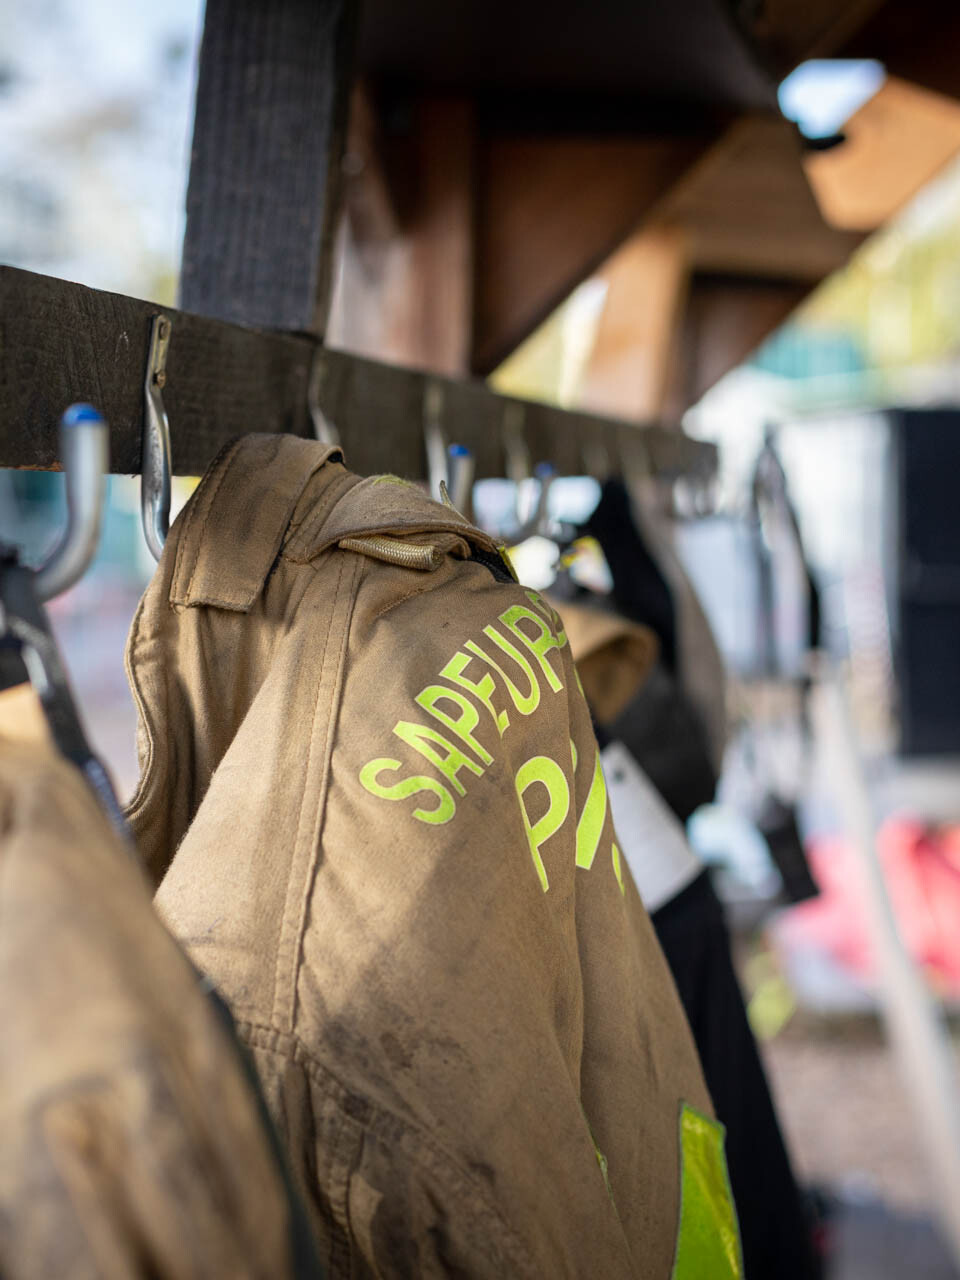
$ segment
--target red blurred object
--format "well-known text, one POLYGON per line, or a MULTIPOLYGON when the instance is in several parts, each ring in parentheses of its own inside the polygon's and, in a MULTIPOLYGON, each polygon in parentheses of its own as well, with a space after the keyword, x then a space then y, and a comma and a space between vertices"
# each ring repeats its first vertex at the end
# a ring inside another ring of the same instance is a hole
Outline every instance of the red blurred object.
MULTIPOLYGON (((924 968, 932 984, 943 994, 960 998, 960 827, 930 827, 916 820, 898 818, 887 820, 878 831, 877 846, 887 888, 901 935, 913 959, 924 968)), ((808 853, 813 873, 821 889, 819 897, 791 908, 780 920, 777 931, 780 941, 795 952, 811 948, 827 952, 842 968, 870 981, 877 973, 866 920, 859 867, 850 846, 840 838, 827 838, 810 842, 808 853)))

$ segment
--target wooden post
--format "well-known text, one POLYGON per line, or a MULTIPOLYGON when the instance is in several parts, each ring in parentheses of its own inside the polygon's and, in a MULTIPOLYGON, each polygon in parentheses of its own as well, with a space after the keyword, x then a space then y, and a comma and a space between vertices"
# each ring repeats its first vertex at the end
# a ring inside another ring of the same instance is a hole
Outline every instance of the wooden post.
POLYGON ((186 310, 245 325, 310 332, 323 337, 329 304, 331 264, 356 21, 356 0, 207 0, 200 64, 181 282, 181 305, 186 310))
POLYGON ((655 227, 638 232, 606 262, 598 277, 606 281, 608 290, 580 399, 584 407, 599 412, 609 412, 640 421, 657 421, 662 413, 671 365, 677 356, 677 343, 689 280, 689 259, 682 230, 669 227, 655 227))
POLYGON ((676 357, 671 363, 667 387, 662 406, 665 421, 679 422, 684 412, 701 398, 721 377, 741 363, 788 317, 810 292, 812 285, 802 280, 712 274, 695 272, 690 283, 676 347, 676 357))
POLYGON ((420 99, 411 104, 409 132, 383 140, 376 114, 365 92, 355 92, 348 139, 345 212, 338 249, 338 273, 328 333, 329 343, 347 350, 450 376, 468 375, 473 327, 474 239, 474 110, 469 100, 453 97, 420 99), (390 146, 392 164, 384 164, 383 149, 390 146))

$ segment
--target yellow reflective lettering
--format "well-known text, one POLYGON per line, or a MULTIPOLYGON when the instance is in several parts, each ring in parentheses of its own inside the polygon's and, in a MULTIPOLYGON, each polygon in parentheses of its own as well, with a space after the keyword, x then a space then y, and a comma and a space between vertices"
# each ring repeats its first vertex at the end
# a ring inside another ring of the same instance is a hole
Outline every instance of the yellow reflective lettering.
POLYGON ((526 588, 525 594, 531 602, 548 620, 554 629, 558 643, 558 647, 562 649, 568 642, 566 634, 560 616, 546 600, 535 591, 526 588))
POLYGON ((482 776, 485 770, 437 731, 416 723, 401 721, 394 726, 393 733, 432 763, 450 782, 459 795, 465 795, 465 788, 458 776, 460 770, 466 768, 477 776, 482 776), (445 754, 441 754, 431 743, 444 749, 445 754))
POLYGON ((517 710, 523 715, 529 715, 538 708, 540 697, 540 688, 532 667, 519 650, 491 626, 486 626, 483 633, 499 648, 514 660, 524 673, 529 683, 530 690, 528 694, 523 694, 513 683, 500 665, 473 641, 467 641, 464 648, 485 662, 497 672, 503 681, 517 710))
POLYGON ((464 668, 473 660, 474 656, 459 649, 440 673, 440 677, 446 679, 471 693, 475 697, 487 708, 501 737, 509 725, 509 719, 506 711, 498 712, 494 706, 491 697, 495 687, 493 678, 486 673, 478 683, 463 675, 464 668))
POLYGON ((446 787, 434 779, 424 776, 413 776, 402 779, 391 785, 384 785, 378 781, 378 774, 387 771, 394 772, 401 768, 401 762, 393 759, 380 758, 371 761, 362 768, 359 777, 361 785, 374 796, 391 801, 400 801, 422 792, 427 792, 437 796, 439 803, 436 808, 431 810, 420 808, 413 809, 413 817, 425 823, 443 825, 455 816, 456 804, 446 787))
POLYGON ((439 685, 430 685, 415 697, 415 702, 463 741, 481 760, 485 764, 491 764, 493 757, 474 736, 473 732, 479 721, 479 710, 464 695, 439 685), (460 709, 459 717, 454 717, 436 705, 440 700, 447 700, 460 709))
POLYGON ((623 876, 620 851, 616 843, 612 843, 612 859, 614 872, 620 888, 621 894, 625 897, 626 891, 623 876))
POLYGON ((576 866, 589 870, 592 866, 600 840, 606 815, 607 797, 599 750, 597 750, 595 767, 590 789, 585 806, 577 825, 576 842, 576 866))
POLYGON ((552 650, 561 648, 559 642, 543 618, 531 609, 521 605, 514 605, 499 616, 499 621, 515 636, 521 641, 537 660, 551 689, 555 692, 562 690, 563 686, 555 671, 547 660, 546 655, 552 650), (537 628, 539 633, 535 638, 528 635, 519 625, 521 620, 532 622, 537 628))
POLYGON ((555 761, 545 756, 536 756, 526 761, 516 773, 515 786, 531 856, 544 892, 549 889, 549 880, 540 852, 542 845, 560 829, 566 819, 569 809, 569 785, 563 771, 555 761), (546 811, 535 823, 531 824, 524 799, 527 789, 535 783, 541 784, 547 791, 549 803, 546 811))

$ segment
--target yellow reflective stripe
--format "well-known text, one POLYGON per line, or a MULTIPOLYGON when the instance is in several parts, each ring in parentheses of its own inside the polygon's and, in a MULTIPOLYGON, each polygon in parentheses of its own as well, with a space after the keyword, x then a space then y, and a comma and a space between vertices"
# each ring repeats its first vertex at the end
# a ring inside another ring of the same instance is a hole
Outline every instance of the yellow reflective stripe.
POLYGON ((675 1261, 670 1280, 743 1280, 743 1265, 736 1211, 730 1187, 724 1150, 724 1127, 686 1104, 682 1104, 679 1126, 681 1177, 681 1207, 675 1261))
POLYGON ((626 892, 623 876, 620 851, 615 842, 612 846, 612 859, 614 872, 620 888, 621 894, 625 896, 626 892))
POLYGON ((592 866, 599 843, 606 815, 607 797, 599 750, 597 750, 595 768, 587 801, 578 823, 576 837, 576 866, 589 870, 592 866))

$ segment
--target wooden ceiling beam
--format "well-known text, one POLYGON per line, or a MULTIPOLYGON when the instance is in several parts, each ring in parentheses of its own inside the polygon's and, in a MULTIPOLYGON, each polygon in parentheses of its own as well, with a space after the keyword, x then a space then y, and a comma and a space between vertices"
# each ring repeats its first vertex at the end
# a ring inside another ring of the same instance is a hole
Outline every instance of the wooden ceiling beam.
POLYGON ((676 360, 680 325, 685 311, 690 274, 689 254, 683 231, 675 227, 653 227, 634 234, 606 263, 599 277, 606 284, 607 292, 578 402, 585 408, 597 412, 608 412, 639 421, 661 421, 672 363, 676 360))
POLYGON ((487 374, 524 340, 576 286, 588 276, 635 230, 716 138, 713 132, 704 135, 625 138, 591 137, 492 137, 480 141, 476 300, 472 363, 475 373, 487 374))

